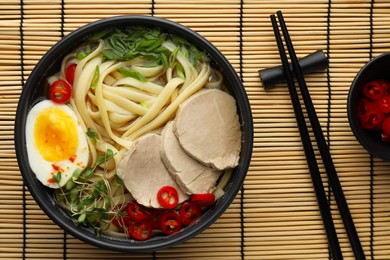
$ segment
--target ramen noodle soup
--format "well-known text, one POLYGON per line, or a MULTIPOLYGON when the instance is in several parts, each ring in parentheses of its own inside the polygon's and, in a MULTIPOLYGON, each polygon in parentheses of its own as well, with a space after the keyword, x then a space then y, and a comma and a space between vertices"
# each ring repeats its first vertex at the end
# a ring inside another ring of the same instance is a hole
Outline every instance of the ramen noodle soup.
POLYGON ((146 206, 139 203, 135 195, 129 190, 123 175, 118 174, 118 166, 130 158, 129 152, 148 134, 161 135, 161 130, 168 122, 173 120, 179 107, 195 94, 206 89, 217 89, 225 92, 221 73, 211 67, 208 56, 183 38, 155 29, 143 27, 130 27, 122 29, 114 28, 93 36, 63 59, 60 71, 48 78, 50 88, 46 96, 32 107, 28 115, 26 130, 26 137, 30 166, 39 180, 48 187, 55 189, 54 194, 56 200, 74 219, 77 224, 91 228, 99 235, 103 233, 115 236, 122 236, 138 240, 145 240, 157 233, 172 234, 191 224, 195 223, 206 207, 213 205, 218 198, 223 195, 223 190, 230 178, 231 168, 220 170, 209 192, 194 194, 181 191, 179 186, 171 185, 162 185, 156 194, 151 194, 158 202, 157 206, 146 206))

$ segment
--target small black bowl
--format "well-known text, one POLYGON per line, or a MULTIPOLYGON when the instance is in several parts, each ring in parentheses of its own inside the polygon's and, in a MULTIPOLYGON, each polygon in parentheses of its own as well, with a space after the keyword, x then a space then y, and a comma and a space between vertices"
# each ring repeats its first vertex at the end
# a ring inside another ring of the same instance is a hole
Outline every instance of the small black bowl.
POLYGON ((241 188, 248 169, 252 153, 253 139, 253 127, 252 116, 249 101, 240 79, 232 66, 216 47, 195 32, 184 26, 165 19, 146 16, 118 16, 93 22, 69 34, 52 47, 41 59, 31 73, 23 89, 17 109, 15 124, 15 143, 18 162, 24 180, 36 202, 53 221, 67 232, 77 238, 96 246, 107 249, 125 252, 149 252, 174 246, 195 236, 207 228, 219 218, 229 206, 241 188), (77 47, 89 36, 108 28, 121 28, 133 25, 158 28, 162 31, 175 34, 191 42, 200 49, 205 51, 211 60, 212 66, 219 69, 224 78, 224 83, 236 100, 242 133, 242 147, 239 164, 234 170, 230 181, 222 198, 213 206, 207 209, 196 224, 186 227, 182 231, 170 236, 161 235, 153 237, 146 241, 138 241, 122 238, 115 238, 104 235, 97 237, 91 229, 81 227, 76 225, 73 219, 61 208, 57 205, 53 197, 53 190, 42 185, 36 178, 29 165, 26 149, 25 127, 27 114, 33 103, 37 98, 43 95, 46 78, 59 70, 61 61, 65 55, 77 47))
POLYGON ((362 90, 364 85, 373 80, 379 80, 383 79, 390 80, 389 67, 390 69, 390 53, 385 53, 369 61, 358 73, 352 83, 351 86, 348 97, 347 109, 349 122, 355 136, 362 146, 371 154, 385 160, 390 161, 390 144, 384 143, 381 139, 380 131, 370 131, 363 129, 359 121, 357 113, 357 106, 359 99, 362 95, 362 90))

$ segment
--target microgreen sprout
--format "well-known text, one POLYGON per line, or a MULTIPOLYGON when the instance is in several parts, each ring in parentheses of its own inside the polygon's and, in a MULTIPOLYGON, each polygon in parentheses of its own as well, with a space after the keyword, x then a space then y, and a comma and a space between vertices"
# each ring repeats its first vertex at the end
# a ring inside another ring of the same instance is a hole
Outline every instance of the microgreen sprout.
MULTIPOLYGON (((73 172, 72 176, 65 185, 56 192, 56 198, 59 204, 63 205, 75 219, 78 224, 93 228, 98 236, 106 226, 107 227, 110 220, 110 215, 117 213, 111 210, 116 206, 112 199, 111 185, 114 185, 121 182, 120 177, 116 176, 112 182, 105 178, 104 172, 98 170, 101 166, 103 164, 115 156, 114 152, 110 149, 107 149, 106 152, 99 155, 93 167, 88 167, 82 170, 78 168, 73 172)), ((53 180, 59 184, 61 180, 61 172, 59 172, 53 176, 53 180)))
POLYGON ((54 174, 52 178, 53 178, 54 182, 58 184, 59 186, 61 179, 62 175, 60 171, 59 171, 55 174, 54 174))
POLYGON ((98 137, 95 131, 94 131, 90 128, 88 128, 86 134, 90 139, 93 145, 94 144, 95 144, 98 138, 98 137))

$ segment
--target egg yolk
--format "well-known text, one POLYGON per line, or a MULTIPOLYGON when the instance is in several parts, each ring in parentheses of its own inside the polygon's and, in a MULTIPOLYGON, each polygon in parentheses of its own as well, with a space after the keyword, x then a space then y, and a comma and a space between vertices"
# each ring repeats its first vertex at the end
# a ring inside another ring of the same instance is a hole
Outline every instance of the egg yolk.
POLYGON ((37 117, 35 124, 34 136, 37 149, 45 160, 51 162, 62 161, 67 160, 76 154, 76 150, 78 145, 78 137, 77 126, 74 119, 65 111, 63 109, 55 107, 50 107, 42 110, 37 117))

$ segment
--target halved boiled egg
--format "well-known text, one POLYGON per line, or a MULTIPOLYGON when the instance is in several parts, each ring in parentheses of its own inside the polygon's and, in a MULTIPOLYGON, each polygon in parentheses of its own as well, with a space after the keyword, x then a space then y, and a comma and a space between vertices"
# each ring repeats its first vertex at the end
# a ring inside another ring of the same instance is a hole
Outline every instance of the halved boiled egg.
POLYGON ((27 115, 26 128, 26 143, 29 162, 31 168, 38 180, 48 187, 56 188, 64 186, 68 180, 72 177, 73 172, 78 168, 83 169, 87 167, 89 159, 89 153, 86 135, 81 127, 73 110, 66 105, 61 104, 57 104, 50 100, 45 100, 34 105, 27 115), (59 186, 52 177, 59 172, 61 172, 59 186))

